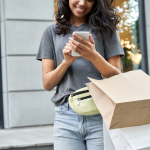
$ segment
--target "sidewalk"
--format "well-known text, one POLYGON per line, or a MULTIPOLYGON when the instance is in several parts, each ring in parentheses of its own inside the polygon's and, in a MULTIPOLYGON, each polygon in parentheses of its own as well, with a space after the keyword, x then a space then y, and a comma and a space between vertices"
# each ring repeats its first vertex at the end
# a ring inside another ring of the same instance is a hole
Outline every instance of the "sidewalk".
POLYGON ((53 125, 46 125, 48 126, 44 126, 28 127, 17 128, 9 129, 0 129, 0 149, 16 149, 21 150, 17 148, 20 148, 35 147, 31 149, 36 149, 37 146, 38 147, 45 146, 49 146, 49 150, 51 149, 52 150, 53 148, 53 125))

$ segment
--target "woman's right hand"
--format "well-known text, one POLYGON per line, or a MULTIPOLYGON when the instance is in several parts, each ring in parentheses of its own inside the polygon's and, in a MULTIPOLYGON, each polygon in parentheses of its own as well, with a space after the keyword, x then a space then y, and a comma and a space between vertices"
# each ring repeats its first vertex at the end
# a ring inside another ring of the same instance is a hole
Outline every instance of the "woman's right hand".
POLYGON ((73 56, 71 55, 72 49, 70 43, 66 43, 66 45, 63 50, 64 60, 67 64, 71 65, 79 56, 73 56))

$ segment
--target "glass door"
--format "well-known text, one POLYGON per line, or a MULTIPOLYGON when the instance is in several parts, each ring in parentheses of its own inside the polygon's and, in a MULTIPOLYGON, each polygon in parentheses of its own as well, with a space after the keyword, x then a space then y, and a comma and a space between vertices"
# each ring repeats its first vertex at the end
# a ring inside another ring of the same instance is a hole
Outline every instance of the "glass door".
POLYGON ((120 15, 122 19, 118 26, 119 30, 120 39, 122 47, 123 47, 125 52, 125 56, 121 58, 122 68, 122 72, 128 72, 126 71, 141 69, 141 64, 142 56, 140 48, 139 33, 139 15, 138 0, 118 0, 120 1, 115 1, 115 7, 116 7, 118 11, 118 15, 120 15))

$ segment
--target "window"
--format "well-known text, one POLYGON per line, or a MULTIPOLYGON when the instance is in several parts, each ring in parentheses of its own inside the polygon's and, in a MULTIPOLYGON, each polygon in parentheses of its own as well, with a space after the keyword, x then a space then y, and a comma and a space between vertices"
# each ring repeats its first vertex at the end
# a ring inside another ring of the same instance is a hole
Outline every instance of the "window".
POLYGON ((125 55, 122 59, 121 57, 122 65, 122 71, 125 72, 132 70, 142 69, 141 68, 141 61, 142 57, 140 48, 139 33, 139 15, 138 0, 120 0, 115 2, 115 7, 117 8, 118 12, 118 13, 121 17, 122 18, 121 21, 118 26, 119 30, 120 30, 119 33, 122 46, 123 47, 125 52, 125 55))
POLYGON ((57 10, 57 1, 59 0, 54 0, 54 6, 56 12, 57 10))

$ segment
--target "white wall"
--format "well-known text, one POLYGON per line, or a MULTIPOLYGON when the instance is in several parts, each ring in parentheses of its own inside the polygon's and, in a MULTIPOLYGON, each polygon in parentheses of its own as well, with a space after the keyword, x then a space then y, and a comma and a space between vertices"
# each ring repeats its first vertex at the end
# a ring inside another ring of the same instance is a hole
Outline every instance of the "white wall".
POLYGON ((55 94, 55 88, 51 92, 44 90, 42 82, 42 71, 41 62, 36 59, 36 55, 44 29, 53 22, 54 4, 53 0, 1 0, 1 37, 2 49, 1 53, 2 67, 3 92, 4 104, 4 123, 5 128, 40 125, 53 124, 54 114, 54 105, 51 101, 51 97, 55 94))

